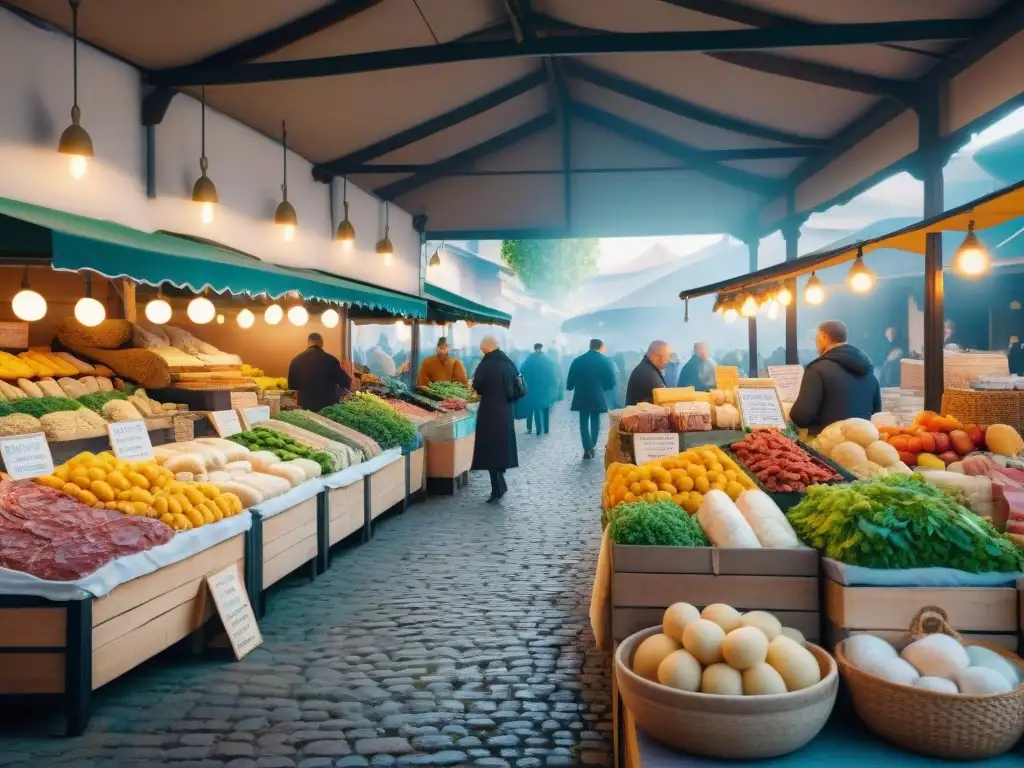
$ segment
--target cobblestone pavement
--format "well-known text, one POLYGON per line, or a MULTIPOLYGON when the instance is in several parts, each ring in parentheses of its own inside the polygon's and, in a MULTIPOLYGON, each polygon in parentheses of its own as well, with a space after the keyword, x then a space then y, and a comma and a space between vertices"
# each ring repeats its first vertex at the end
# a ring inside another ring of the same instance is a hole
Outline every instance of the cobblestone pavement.
POLYGON ((523 435, 523 422, 517 422, 521 468, 508 474, 511 491, 500 506, 483 504, 489 489, 485 473, 473 473, 470 485, 453 498, 440 497, 379 522, 373 542, 336 553, 330 570, 313 583, 294 575, 270 595, 267 615, 261 623, 265 644, 241 662, 163 656, 96 692, 93 723, 81 738, 13 738, 0 722, 0 767, 13 768, 60 766, 201 766, 210 768, 463 765, 531 767, 610 764, 610 678, 599 653, 594 650, 588 619, 589 590, 599 544, 598 501, 601 461, 581 462, 575 419, 563 405, 553 415, 552 434, 542 437, 523 435))

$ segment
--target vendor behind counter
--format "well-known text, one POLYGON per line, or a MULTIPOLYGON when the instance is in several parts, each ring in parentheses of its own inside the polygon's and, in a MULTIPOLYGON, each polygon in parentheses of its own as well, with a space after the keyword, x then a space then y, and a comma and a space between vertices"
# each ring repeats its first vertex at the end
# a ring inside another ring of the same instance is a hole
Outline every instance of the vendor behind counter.
POLYGON ((425 358, 421 365, 417 379, 417 386, 425 386, 437 382, 456 382, 468 387, 468 379, 465 368, 460 360, 449 355, 448 343, 446 337, 441 337, 437 342, 435 355, 425 358))

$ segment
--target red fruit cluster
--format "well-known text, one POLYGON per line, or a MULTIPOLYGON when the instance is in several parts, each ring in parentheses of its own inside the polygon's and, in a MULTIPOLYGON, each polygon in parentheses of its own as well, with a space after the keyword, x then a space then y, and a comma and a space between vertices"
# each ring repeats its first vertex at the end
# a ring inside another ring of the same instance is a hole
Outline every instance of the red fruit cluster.
POLYGON ((757 430, 745 436, 744 440, 733 444, 730 448, 770 492, 802 492, 811 485, 841 480, 841 476, 824 463, 814 458, 795 443, 774 430, 757 430))

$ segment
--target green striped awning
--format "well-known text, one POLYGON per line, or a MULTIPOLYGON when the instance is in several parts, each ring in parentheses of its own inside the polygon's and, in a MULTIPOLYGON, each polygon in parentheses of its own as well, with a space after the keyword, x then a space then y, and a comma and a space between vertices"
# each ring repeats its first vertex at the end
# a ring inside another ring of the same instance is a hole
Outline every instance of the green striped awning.
POLYGON ((511 315, 472 301, 429 283, 424 283, 423 294, 429 305, 428 319, 444 323, 462 321, 475 324, 497 325, 507 328, 511 322, 511 315))
POLYGON ((279 266, 227 248, 166 233, 147 233, 112 222, 94 219, 0 197, 0 252, 22 257, 35 256, 50 258, 53 268, 68 271, 90 270, 111 278, 125 278, 153 286, 166 282, 197 292, 207 288, 219 293, 266 295, 276 298, 295 291, 305 298, 382 310, 398 315, 422 318, 427 316, 427 305, 423 300, 317 271, 279 266))

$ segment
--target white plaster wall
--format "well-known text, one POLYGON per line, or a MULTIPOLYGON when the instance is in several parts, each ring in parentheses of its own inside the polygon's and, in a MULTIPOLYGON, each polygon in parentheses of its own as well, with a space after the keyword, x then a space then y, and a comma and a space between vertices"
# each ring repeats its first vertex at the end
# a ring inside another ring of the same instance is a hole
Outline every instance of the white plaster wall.
MULTIPOLYGON (((192 185, 199 174, 200 136, 200 104, 194 97, 177 95, 156 132, 156 200, 145 195, 145 132, 140 123, 142 84, 137 70, 88 46, 79 45, 79 99, 83 124, 93 139, 96 155, 84 180, 71 180, 66 159, 55 152, 60 134, 69 123, 72 98, 72 45, 67 35, 44 30, 0 8, 0 196, 117 222, 146 231, 165 230, 205 237, 275 263, 320 269, 409 293, 419 293, 420 257, 419 238, 407 213, 392 205, 390 237, 396 249, 392 267, 385 268, 373 250, 384 229, 384 203, 349 184, 350 216, 357 231, 357 246, 347 253, 333 240, 328 186, 312 181, 310 164, 292 152, 289 157, 289 199, 298 211, 299 227, 295 240, 287 244, 271 220, 280 196, 282 155, 279 143, 212 109, 207 108, 207 155, 220 200, 214 224, 202 225, 197 205, 190 201, 192 185)), ((342 209, 339 183, 336 208, 342 209)))

